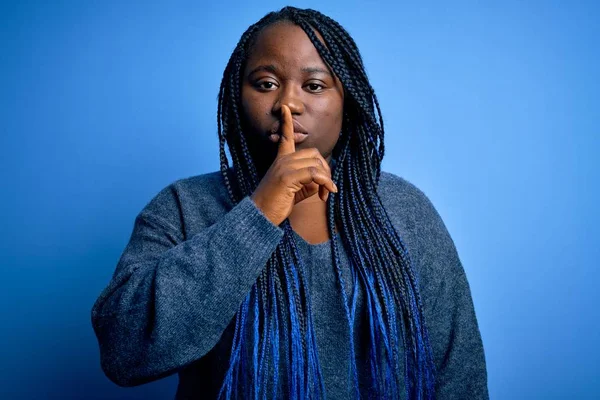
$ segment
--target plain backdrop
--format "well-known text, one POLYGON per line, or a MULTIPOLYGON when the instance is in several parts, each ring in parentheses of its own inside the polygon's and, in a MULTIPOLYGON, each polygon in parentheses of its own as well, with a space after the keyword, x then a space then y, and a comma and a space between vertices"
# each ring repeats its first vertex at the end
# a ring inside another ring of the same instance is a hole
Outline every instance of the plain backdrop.
MULTIPOLYGON (((386 130, 386 154, 382 168, 405 178, 425 192, 440 213, 456 245, 469 280, 486 353, 491 398, 496 399, 592 399, 600 397, 599 300, 599 136, 600 7, 592 1, 404 2, 306 1, 292 5, 318 9, 340 22, 354 36, 381 104, 386 130)), ((17 1, 0 5, 1 266, 0 295, 0 399, 173 399, 177 375, 134 388, 118 388, 103 375, 89 315, 93 302, 107 284, 131 232, 135 215, 160 189, 178 179, 219 169, 216 123, 216 99, 224 67, 243 30, 267 13, 287 4, 279 1, 158 2, 62 1, 57 3, 17 1)))

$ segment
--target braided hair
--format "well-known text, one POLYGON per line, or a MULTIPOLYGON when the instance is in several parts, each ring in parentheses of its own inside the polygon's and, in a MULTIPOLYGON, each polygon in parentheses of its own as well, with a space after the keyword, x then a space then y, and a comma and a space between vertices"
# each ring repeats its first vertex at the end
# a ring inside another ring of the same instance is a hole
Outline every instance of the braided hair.
MULTIPOLYGON (((368 386, 362 393, 357 368, 353 330, 356 304, 356 290, 349 305, 340 268, 340 255, 337 240, 331 240, 332 255, 350 329, 350 362, 351 390, 356 398, 400 398, 402 361, 406 394, 409 399, 434 399, 435 366, 424 320, 417 279, 406 246, 392 225, 377 193, 384 150, 384 130, 379 103, 370 84, 356 42, 339 23, 315 10, 287 7, 268 14, 244 31, 226 66, 219 91, 217 116, 220 153, 220 170, 233 205, 252 193, 262 178, 249 138, 245 137, 241 97, 241 85, 244 66, 258 33, 271 24, 281 22, 293 23, 303 29, 323 60, 340 80, 346 93, 341 134, 332 154, 332 177, 339 187, 339 193, 330 193, 327 203, 328 230, 333 238, 334 221, 339 220, 343 246, 348 251, 354 289, 360 283, 364 288, 369 325, 368 386), (231 169, 225 149, 226 142, 233 164, 231 169), (325 44, 320 41, 315 32, 321 35, 325 44)), ((285 234, 237 313, 229 364, 217 398, 326 398, 311 315, 311 304, 305 280, 305 266, 299 252, 289 220, 281 224, 285 234), (267 380, 270 370, 275 372, 270 387, 267 380)))

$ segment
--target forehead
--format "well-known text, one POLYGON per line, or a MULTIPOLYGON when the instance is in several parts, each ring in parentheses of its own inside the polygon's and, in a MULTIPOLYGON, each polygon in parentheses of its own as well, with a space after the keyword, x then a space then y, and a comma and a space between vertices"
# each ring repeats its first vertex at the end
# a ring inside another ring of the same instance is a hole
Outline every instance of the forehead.
MULTIPOLYGON (((318 52, 302 28, 292 23, 286 22, 271 25, 263 29, 256 38, 250 51, 247 64, 249 66, 264 62, 275 63, 279 64, 284 67, 303 66, 307 64, 324 66, 325 65, 318 52)), ((323 42, 322 38, 319 33, 314 31, 318 38, 323 42)))

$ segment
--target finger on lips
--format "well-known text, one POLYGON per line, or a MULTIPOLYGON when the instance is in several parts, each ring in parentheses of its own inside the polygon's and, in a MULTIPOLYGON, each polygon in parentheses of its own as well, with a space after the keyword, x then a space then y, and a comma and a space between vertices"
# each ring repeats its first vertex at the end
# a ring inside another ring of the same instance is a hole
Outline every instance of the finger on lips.
POLYGON ((315 167, 324 173, 320 177, 314 181, 320 185, 319 192, 320 197, 325 201, 328 197, 328 191, 338 192, 338 188, 330 177, 331 173, 329 165, 320 153, 315 154, 315 149, 307 149, 296 151, 295 147, 293 119, 289 107, 285 105, 281 106, 282 112, 281 135, 278 150, 278 156, 281 156, 296 153, 295 156, 301 156, 306 152, 306 158, 318 159, 320 160, 319 165, 315 167), (327 177, 327 181, 323 181, 323 177, 327 177), (322 194, 324 192, 324 197, 322 194))
POLYGON ((294 131, 293 122, 291 112, 286 105, 281 105, 282 113, 281 134, 278 151, 278 155, 283 155, 290 154, 295 152, 294 131))

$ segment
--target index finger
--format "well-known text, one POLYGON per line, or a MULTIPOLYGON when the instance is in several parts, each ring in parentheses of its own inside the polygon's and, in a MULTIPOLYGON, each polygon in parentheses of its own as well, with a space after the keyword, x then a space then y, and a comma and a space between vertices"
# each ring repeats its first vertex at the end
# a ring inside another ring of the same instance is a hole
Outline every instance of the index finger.
POLYGON ((278 152, 278 156, 289 154, 295 152, 294 131, 293 122, 291 113, 290 109, 286 105, 282 105, 281 108, 282 112, 281 131, 281 135, 279 143, 278 152))

